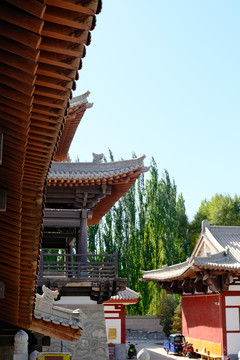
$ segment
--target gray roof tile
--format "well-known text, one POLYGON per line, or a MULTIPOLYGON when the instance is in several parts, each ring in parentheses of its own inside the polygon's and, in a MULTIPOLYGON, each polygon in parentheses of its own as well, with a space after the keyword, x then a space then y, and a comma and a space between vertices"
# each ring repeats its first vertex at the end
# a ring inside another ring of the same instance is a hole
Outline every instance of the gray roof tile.
POLYGON ((133 300, 137 299, 140 295, 140 293, 136 292, 133 290, 127 287, 126 288, 126 289, 122 291, 119 291, 117 295, 111 297, 111 300, 133 300))
POLYGON ((143 279, 160 281, 174 279, 182 276, 192 269, 198 266, 211 269, 240 270, 240 226, 211 226, 205 223, 198 242, 193 252, 192 256, 183 263, 170 266, 165 266, 161 269, 147 271, 143 271, 143 279), (203 238, 210 242, 215 251, 214 253, 203 254, 205 256, 195 256, 195 252, 203 238))
POLYGON ((143 161, 145 157, 144 155, 141 157, 129 160, 113 162, 105 162, 101 163, 87 162, 83 163, 79 162, 78 163, 60 162, 53 162, 51 168, 49 172, 48 179, 59 179, 57 178, 66 179, 96 179, 107 178, 125 174, 139 169, 141 168, 144 173, 146 171, 150 168, 144 167, 143 161))

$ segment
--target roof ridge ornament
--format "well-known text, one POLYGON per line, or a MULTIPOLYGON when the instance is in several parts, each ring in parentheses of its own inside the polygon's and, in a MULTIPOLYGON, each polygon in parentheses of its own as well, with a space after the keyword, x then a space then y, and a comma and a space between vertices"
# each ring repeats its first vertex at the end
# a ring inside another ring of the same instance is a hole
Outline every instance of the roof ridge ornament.
POLYGON ((104 155, 103 153, 98 154, 94 153, 92 153, 93 157, 93 163, 98 164, 102 163, 102 162, 104 155))
POLYGON ((36 301, 34 313, 34 317, 39 320, 43 319, 42 320, 47 322, 51 322, 54 324, 61 324, 65 326, 69 326, 74 329, 81 328, 82 315, 82 311, 79 309, 72 310, 60 307, 55 305, 55 300, 58 296, 59 292, 57 290, 53 291, 47 288, 44 284, 42 288, 43 294, 36 294, 36 301))
POLYGON ((205 228, 209 228, 210 226, 210 222, 209 221, 205 219, 205 220, 202 221, 202 232, 206 231, 205 230, 205 228))
POLYGON ((73 98, 70 101, 70 108, 71 108, 81 105, 85 103, 87 108, 91 108, 93 105, 93 103, 89 103, 87 98, 88 98, 89 94, 90 96, 90 91, 88 91, 83 94, 73 98))

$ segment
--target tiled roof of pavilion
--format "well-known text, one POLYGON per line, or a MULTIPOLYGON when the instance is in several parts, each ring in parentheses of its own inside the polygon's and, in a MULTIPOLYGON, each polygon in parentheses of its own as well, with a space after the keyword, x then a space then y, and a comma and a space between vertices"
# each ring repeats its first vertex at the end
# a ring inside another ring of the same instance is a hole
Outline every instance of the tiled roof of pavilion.
POLYGON ((149 168, 145 167, 143 163, 145 157, 144 155, 140 157, 132 159, 113 162, 93 162, 81 163, 53 162, 48 177, 48 187, 53 186, 69 186, 73 187, 78 186, 111 185, 112 189, 111 194, 101 199, 94 210, 92 218, 88 220, 88 225, 96 224, 100 222, 101 219, 111 208, 130 188, 141 174, 149 170, 149 168))
POLYGON ((141 293, 136 292, 133 290, 127 287, 126 288, 126 289, 122 291, 119 291, 117 295, 111 297, 111 300, 135 300, 139 298, 140 294, 141 293))
POLYGON ((143 279, 146 281, 168 281, 178 279, 182 279, 200 270, 216 270, 221 272, 228 271, 232 273, 240 274, 240 226, 211 226, 206 219, 203 223, 202 231, 198 242, 191 257, 184 262, 170 266, 164 266, 160 269, 148 271, 143 271, 143 279))
POLYGON ((113 162, 103 162, 99 163, 89 162, 80 163, 80 162, 75 163, 59 162, 53 162, 48 176, 48 185, 53 185, 57 184, 61 186, 65 184, 65 183, 70 184, 70 183, 74 186, 85 183, 83 184, 119 183, 126 182, 130 180, 131 176, 133 176, 137 173, 141 173, 147 171, 149 168, 144 167, 143 162, 145 156, 140 156, 142 157, 132 159, 113 162))
POLYGON ((143 271, 143 279, 146 280, 158 281, 162 281, 166 279, 176 279, 184 275, 190 268, 189 260, 185 261, 185 262, 170 266, 165 265, 160 269, 153 270, 147 271, 143 271))
MULTIPOLYGON (((55 153, 64 124, 70 97, 76 86, 78 71, 82 66, 81 61, 86 52, 86 47, 90 42, 90 32, 95 26, 95 14, 101 10, 101 0, 60 0, 33 0, 29 1, 21 0, 7 0, 0 3, 0 33, 1 37, 0 46, 0 102, 1 116, 0 125, 3 136, 3 158, 0 170, 0 187, 7 192, 7 210, 0 215, 0 276, 5 285, 5 298, 0 300, 0 320, 5 321, 20 327, 31 329, 33 311, 41 232, 43 201, 47 175, 51 161, 55 153)), ((67 330, 62 325, 62 329, 58 329, 64 338, 67 330)))

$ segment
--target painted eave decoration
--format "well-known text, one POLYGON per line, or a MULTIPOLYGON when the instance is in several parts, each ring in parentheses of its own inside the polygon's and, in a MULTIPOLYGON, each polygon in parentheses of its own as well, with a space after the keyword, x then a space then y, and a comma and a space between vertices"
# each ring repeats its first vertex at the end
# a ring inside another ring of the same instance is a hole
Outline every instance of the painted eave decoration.
MULTIPOLYGON (((0 188, 6 191, 7 197, 6 211, 0 212, 0 276, 5 285, 5 297, 0 299, 0 320, 28 329, 32 327, 40 242, 44 195, 47 174, 58 145, 70 104, 69 100, 72 96, 72 92, 76 87, 78 72, 82 65, 82 59, 86 53, 86 46, 90 44, 90 32, 95 28, 96 14, 101 10, 101 0, 5 0, 0 3, 0 106, 1 112, 0 131, 3 135, 2 163, 0 167, 0 188)), ((37 319, 34 323, 35 332, 37 319)))

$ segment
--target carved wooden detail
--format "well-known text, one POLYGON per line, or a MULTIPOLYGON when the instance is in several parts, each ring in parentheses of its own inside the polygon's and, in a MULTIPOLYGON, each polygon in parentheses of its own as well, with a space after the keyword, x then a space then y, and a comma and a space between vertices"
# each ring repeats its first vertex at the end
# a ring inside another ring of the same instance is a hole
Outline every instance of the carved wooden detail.
POLYGON ((204 270, 196 273, 194 277, 187 277, 181 280, 177 280, 162 282, 164 281, 158 282, 158 285, 162 287, 168 294, 180 294, 187 293, 185 294, 203 293, 207 293, 208 291, 217 292, 223 292, 228 290, 229 284, 234 283, 233 274, 226 272, 218 272, 211 270, 204 270))
POLYGON ((102 199, 107 195, 111 195, 111 185, 104 186, 100 185, 94 185, 92 186, 66 187, 65 188, 56 186, 56 187, 50 185, 47 189, 47 202, 46 206, 49 208, 57 208, 61 206, 67 208, 90 209, 94 209, 101 199, 102 199))

